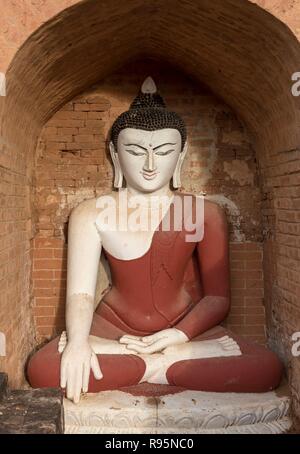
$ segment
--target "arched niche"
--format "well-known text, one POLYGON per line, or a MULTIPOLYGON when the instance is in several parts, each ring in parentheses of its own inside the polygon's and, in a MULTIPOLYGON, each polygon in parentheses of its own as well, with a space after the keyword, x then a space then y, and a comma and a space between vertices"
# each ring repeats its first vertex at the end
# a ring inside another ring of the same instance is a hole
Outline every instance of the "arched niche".
POLYGON ((299 165, 299 98, 291 96, 291 75, 300 69, 300 48, 297 39, 284 24, 261 8, 246 0, 153 1, 149 5, 140 0, 129 2, 85 0, 63 11, 40 27, 25 41, 16 54, 7 71, 7 96, 1 100, 1 163, 5 184, 2 191, 5 202, 12 196, 21 198, 20 209, 12 211, 9 219, 5 220, 4 230, 14 262, 13 269, 4 268, 2 281, 5 288, 2 307, 7 308, 4 329, 7 335, 9 356, 3 366, 9 371, 19 369, 14 384, 20 383, 24 361, 34 344, 34 331, 32 327, 30 278, 31 272, 31 241, 35 233, 35 215, 32 203, 32 195, 35 185, 34 176, 36 143, 42 127, 61 106, 88 87, 131 60, 145 56, 162 59, 182 69, 194 79, 203 82, 229 105, 245 123, 251 132, 259 164, 263 195, 265 289, 269 339, 275 348, 292 361, 291 379, 294 384, 300 367, 290 356, 290 333, 296 329, 300 315, 297 295, 299 291, 297 276, 300 258, 297 252, 299 230, 297 212, 297 169, 299 165), (19 349, 12 347, 17 332, 19 349), (12 231, 11 221, 16 221, 12 231))

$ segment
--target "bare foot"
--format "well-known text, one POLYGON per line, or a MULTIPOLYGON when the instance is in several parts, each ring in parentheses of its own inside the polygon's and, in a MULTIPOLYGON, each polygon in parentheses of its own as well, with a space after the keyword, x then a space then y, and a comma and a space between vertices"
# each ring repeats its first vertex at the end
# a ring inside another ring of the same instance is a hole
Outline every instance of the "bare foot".
POLYGON ((163 352, 164 355, 169 356, 175 356, 179 359, 176 360, 185 359, 198 359, 214 357, 238 356, 242 354, 238 344, 233 339, 228 336, 217 339, 206 340, 200 341, 190 342, 174 346, 167 347, 163 352))
MULTIPOLYGON (((177 361, 187 359, 198 359, 215 357, 239 356, 242 354, 237 342, 228 336, 224 336, 224 337, 217 339, 190 342, 174 346, 167 347, 162 353, 164 356, 177 361)), ((94 336, 89 336, 89 343, 93 350, 97 354, 136 354, 136 353, 127 349, 125 345, 121 344, 117 341, 102 338, 94 336)), ((67 344, 67 332, 63 330, 58 345, 59 354, 63 352, 67 344)), ((136 355, 142 357, 144 356, 148 357, 150 355, 136 355)))
POLYGON ((217 357, 239 356, 242 354, 238 345, 233 339, 228 336, 223 337, 218 339, 190 342, 174 346, 167 347, 161 354, 144 356, 143 358, 146 365, 145 373, 140 382, 146 381, 150 383, 163 384, 169 384, 166 375, 167 371, 171 365, 181 360, 198 359, 217 357))

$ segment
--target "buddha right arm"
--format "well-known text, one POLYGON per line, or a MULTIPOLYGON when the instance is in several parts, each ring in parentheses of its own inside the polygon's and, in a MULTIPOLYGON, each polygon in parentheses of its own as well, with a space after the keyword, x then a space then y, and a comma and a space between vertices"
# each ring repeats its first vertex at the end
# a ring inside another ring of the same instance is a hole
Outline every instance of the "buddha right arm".
POLYGON ((61 365, 61 386, 67 388, 67 397, 77 402, 80 396, 81 389, 87 391, 90 372, 91 367, 96 378, 102 377, 98 361, 88 342, 94 309, 94 299, 101 248, 101 242, 95 224, 96 215, 95 200, 87 200, 74 209, 70 217, 68 235, 68 262, 66 316, 66 324, 68 343, 63 353, 61 365))
POLYGON ((69 222, 68 237, 67 290, 67 301, 66 314, 67 332, 69 341, 81 342, 88 339, 93 316, 96 283, 101 250, 101 244, 99 235, 95 225, 96 213, 95 200, 89 200, 82 203, 72 211, 69 222))

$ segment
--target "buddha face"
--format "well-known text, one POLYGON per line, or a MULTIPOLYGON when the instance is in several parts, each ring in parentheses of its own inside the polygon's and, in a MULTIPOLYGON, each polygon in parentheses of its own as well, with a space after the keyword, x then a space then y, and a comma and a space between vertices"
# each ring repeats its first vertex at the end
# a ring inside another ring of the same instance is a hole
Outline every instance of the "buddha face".
POLYGON ((154 192, 164 187, 170 182, 178 162, 181 156, 182 144, 181 134, 178 130, 169 128, 153 131, 147 131, 131 128, 126 128, 121 131, 118 137, 117 150, 118 160, 124 176, 128 185, 141 192, 154 192))

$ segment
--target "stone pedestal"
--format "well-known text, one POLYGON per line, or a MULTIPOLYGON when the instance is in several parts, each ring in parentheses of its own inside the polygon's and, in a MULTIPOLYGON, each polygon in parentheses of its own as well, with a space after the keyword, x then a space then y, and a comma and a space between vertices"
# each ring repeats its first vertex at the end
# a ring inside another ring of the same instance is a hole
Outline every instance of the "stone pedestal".
POLYGON ((76 405, 65 399, 64 403, 65 417, 65 433, 100 433, 123 434, 137 433, 160 434, 188 434, 243 433, 277 434, 287 432, 291 426, 291 421, 289 416, 290 404, 290 397, 285 389, 280 389, 272 392, 257 394, 217 393, 185 391, 176 394, 157 397, 149 397, 133 395, 127 392, 117 391, 108 391, 96 394, 88 394, 83 397, 80 403, 76 405))

